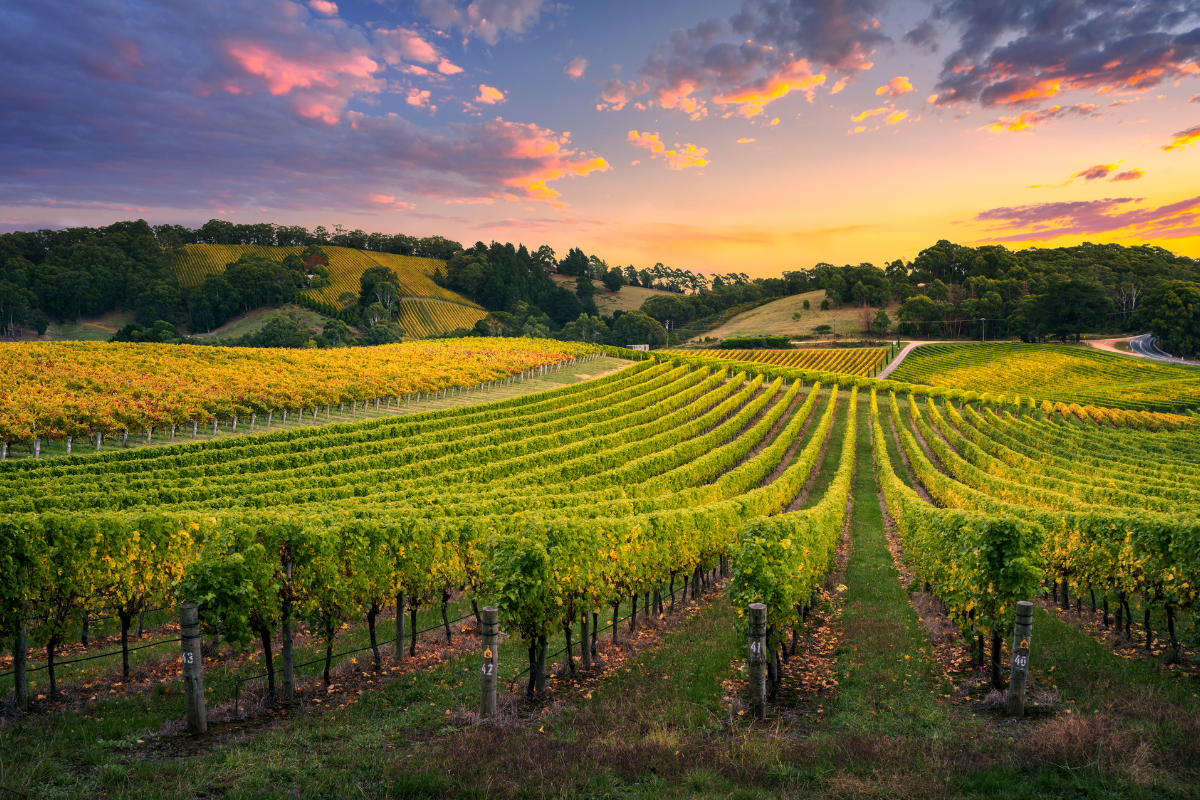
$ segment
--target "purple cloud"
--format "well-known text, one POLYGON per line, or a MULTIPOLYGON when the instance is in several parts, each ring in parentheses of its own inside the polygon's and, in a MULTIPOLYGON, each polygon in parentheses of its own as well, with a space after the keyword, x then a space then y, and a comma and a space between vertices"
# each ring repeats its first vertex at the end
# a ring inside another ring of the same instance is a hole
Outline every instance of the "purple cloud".
POLYGON ((1087 201, 1046 202, 1020 206, 995 208, 976 215, 974 221, 992 223, 988 233, 1013 232, 983 237, 984 241, 1015 241, 1048 240, 1064 236, 1109 233, 1123 234, 1120 238, 1181 238, 1200 234, 1200 196, 1155 208, 1131 208, 1130 204, 1140 203, 1143 199, 1126 197, 1087 201))
MULTIPOLYGON (((983 106, 1034 106, 1065 91, 1078 89, 1138 91, 1152 87, 1167 79, 1196 73, 1196 60, 1200 55, 1200 26, 1183 32, 1179 30, 1200 21, 1200 6, 1190 0, 1173 0, 1132 5, 1124 0, 1091 0, 1082 3, 1053 0, 948 0, 935 4, 931 19, 955 27, 962 33, 959 47, 945 59, 936 88, 938 105, 979 103, 983 106)), ((929 20, 914 30, 918 39, 928 40, 929 20)))
POLYGON ((673 30, 665 43, 655 49, 640 68, 643 84, 608 82, 599 103, 618 109, 633 96, 649 90, 653 98, 650 102, 663 108, 684 110, 695 119, 707 114, 707 101, 736 108, 725 115, 738 113, 746 117, 760 115, 765 105, 796 90, 810 94, 827 79, 819 70, 826 70, 842 78, 831 90, 836 93, 853 77, 872 66, 871 59, 877 47, 891 42, 874 15, 884 6, 883 0, 744 0, 739 11, 728 19, 709 18, 690 28, 673 30))
POLYGON ((50 207, 65 204, 239 210, 249 208, 379 210, 372 198, 511 199, 559 202, 550 182, 609 168, 605 161, 573 148, 567 136, 530 124, 502 120, 428 128, 400 116, 371 111, 375 99, 396 92, 401 100, 413 87, 397 75, 405 66, 436 65, 441 81, 460 71, 420 37, 364 30, 290 0, 260 0, 232 5, 163 0, 135 4, 129 0, 84 0, 6 5, 0 15, 8 40, 0 55, 6 78, 0 85, 0 204, 50 207))

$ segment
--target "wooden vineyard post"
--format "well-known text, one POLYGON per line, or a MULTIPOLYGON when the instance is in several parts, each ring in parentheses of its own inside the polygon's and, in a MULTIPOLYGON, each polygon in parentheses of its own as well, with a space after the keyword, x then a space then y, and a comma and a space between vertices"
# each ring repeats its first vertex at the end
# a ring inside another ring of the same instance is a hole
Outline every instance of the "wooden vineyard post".
POLYGON ((27 626, 23 619, 14 637, 13 658, 13 664, 15 704, 19 710, 26 711, 28 707, 27 658, 27 626))
POLYGON ((481 680, 482 692, 480 712, 481 718, 488 718, 496 715, 497 701, 498 630, 498 608, 485 606, 482 610, 482 673, 481 680))
POLYGON ((1032 601, 1019 601, 1016 605, 1016 613, 1009 687, 1008 688, 1008 713, 1015 717, 1022 717, 1024 713, 1025 691, 1028 671, 1033 609, 1032 601))
POLYGON ((591 659, 591 646, 589 640, 589 616, 588 611, 584 610, 581 614, 581 665, 583 670, 590 670, 592 666, 591 659))
POLYGON ((284 702, 292 702, 295 696, 294 660, 291 613, 291 580, 292 566, 289 560, 285 565, 285 572, 288 582, 287 588, 283 598, 282 607, 282 690, 284 702))
POLYGON ((760 720, 765 718, 766 704, 766 651, 765 647, 766 629, 766 605, 759 603, 754 603, 749 605, 748 632, 748 662, 751 711, 760 720))
POLYGON ((396 628, 395 653, 395 660, 399 663, 404 661, 405 635, 405 593, 401 592, 396 595, 396 628))
POLYGON ((183 678, 188 732, 194 735, 203 734, 207 729, 206 718, 201 651, 201 637, 199 627, 197 606, 193 603, 185 603, 180 606, 180 614, 183 678))

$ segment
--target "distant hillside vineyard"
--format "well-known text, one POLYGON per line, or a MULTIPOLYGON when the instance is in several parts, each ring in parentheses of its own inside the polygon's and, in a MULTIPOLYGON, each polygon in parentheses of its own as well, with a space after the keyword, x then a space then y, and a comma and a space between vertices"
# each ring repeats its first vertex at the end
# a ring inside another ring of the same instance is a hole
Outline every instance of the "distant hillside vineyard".
MULTIPOLYGON (((487 313, 483 308, 456 293, 437 285, 432 278, 434 271, 446 263, 437 259, 359 250, 327 245, 322 248, 329 256, 330 284, 324 288, 303 290, 305 295, 335 308, 341 308, 339 300, 344 293, 359 294, 360 276, 369 268, 382 265, 391 269, 397 276, 406 295, 402 300, 398 322, 408 335, 422 337, 446 333, 462 328, 470 328, 487 313)), ((174 270, 181 287, 197 286, 207 275, 223 273, 227 265, 245 254, 251 253, 278 260, 291 253, 300 254, 304 248, 247 245, 191 244, 176 251, 174 270)))

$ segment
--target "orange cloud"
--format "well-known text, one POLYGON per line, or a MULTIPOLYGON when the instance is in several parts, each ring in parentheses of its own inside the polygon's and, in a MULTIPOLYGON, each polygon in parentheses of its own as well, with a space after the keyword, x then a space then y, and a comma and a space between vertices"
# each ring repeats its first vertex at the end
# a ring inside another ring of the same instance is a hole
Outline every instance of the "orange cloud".
POLYGON ((745 143, 752 143, 757 140, 754 138, 740 138, 736 140, 738 144, 745 143))
POLYGON ((1165 151, 1181 150, 1200 141, 1200 125, 1173 134, 1173 141, 1160 148, 1165 151))
POLYGON ((1102 179, 1118 168, 1118 164, 1098 164, 1078 172, 1070 176, 1072 179, 1081 177, 1088 181, 1102 179))
POLYGON ((564 204, 557 200, 562 194, 546 184, 565 177, 583 177, 593 172, 603 172, 612 168, 603 157, 590 157, 570 148, 569 134, 556 135, 553 131, 525 123, 511 123, 499 119, 484 124, 490 142, 489 149, 502 143, 501 157, 529 163, 531 168, 503 181, 505 185, 520 190, 519 194, 504 194, 504 199, 542 201, 561 208, 564 204))
POLYGON ((1061 91, 1062 80, 1058 79, 1040 81, 1030 86, 1014 90, 1008 93, 996 92, 989 95, 989 103, 994 104, 1014 105, 1027 104, 1040 100, 1057 96, 1061 91))
POLYGON ((475 98, 475 102, 491 105, 502 103, 506 100, 505 94, 501 91, 493 87, 490 87, 484 84, 479 84, 479 95, 475 98))
POLYGON ((893 110, 895 106, 888 106, 864 111, 851 117, 853 122, 859 122, 869 117, 887 113, 893 110))
POLYGON ((1134 180, 1140 178, 1145 174, 1144 171, 1138 168, 1134 168, 1127 171, 1123 171, 1112 177, 1111 182, 1116 182, 1134 180))
POLYGON ((813 90, 826 82, 825 74, 814 74, 808 61, 801 59, 795 59, 784 68, 759 80, 748 83, 722 94, 714 94, 713 101, 722 105, 738 105, 737 114, 747 118, 760 115, 767 104, 794 91, 805 91, 810 103, 813 99, 813 90))
POLYGON ((708 152, 706 148, 698 148, 690 143, 683 145, 676 144, 676 150, 667 150, 665 143, 661 141, 658 135, 647 132, 639 133, 635 130, 630 130, 626 139, 635 146, 649 150, 653 157, 663 157, 670 169, 681 170, 686 168, 704 166, 711 162, 702 157, 708 152))
POLYGON ((875 91, 876 95, 886 95, 890 98, 897 98, 905 94, 915 91, 915 90, 908 78, 904 76, 899 76, 892 79, 886 84, 880 87, 875 91))
POLYGON ((885 125, 892 125, 897 124, 906 118, 909 112, 905 110, 901 111, 896 111, 889 115, 885 120, 885 125))
POLYGON ((1087 116, 1095 113, 1098 107, 1094 105, 1081 103, 1066 108, 1056 105, 1044 110, 1023 112, 1015 117, 1001 117, 995 122, 978 129, 994 132, 1030 132, 1038 126, 1048 121, 1065 116, 1069 114, 1087 116))

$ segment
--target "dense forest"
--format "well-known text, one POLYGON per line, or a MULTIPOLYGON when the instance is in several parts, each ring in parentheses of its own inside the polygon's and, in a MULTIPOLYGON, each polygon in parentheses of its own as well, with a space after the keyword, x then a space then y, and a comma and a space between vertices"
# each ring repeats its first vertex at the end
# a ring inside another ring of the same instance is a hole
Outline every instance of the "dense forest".
MULTIPOLYGON (((301 299, 315 269, 320 281, 323 244, 445 259, 447 268, 434 279, 485 307, 491 313, 471 330, 455 334, 535 336, 658 344, 668 341, 665 326, 685 326, 784 296, 824 289, 823 307, 876 307, 875 332, 938 338, 1021 338, 1027 341, 1076 338, 1086 333, 1153 331, 1170 351, 1190 355, 1200 350, 1200 262, 1153 246, 1085 245, 1012 251, 996 245, 973 248, 941 240, 911 261, 837 266, 825 262, 770 278, 751 278, 744 273, 709 275, 656 264, 649 268, 614 265, 574 247, 559 259, 553 248, 479 242, 469 249, 449 239, 334 229, 211 221, 197 229, 171 225, 151 226, 140 220, 100 227, 0 234, 0 335, 15 337, 28 330, 43 334, 52 320, 70 321, 120 309, 133 311, 137 323, 120 335, 128 341, 187 341, 186 331, 206 331, 247 310, 301 299), (275 260, 248 254, 194 288, 179 287, 172 270, 173 250, 190 243, 304 246, 304 254, 275 260), (593 299, 598 292, 618 292, 626 285, 669 291, 648 299, 639 311, 601 316, 593 299), (555 272, 575 276, 575 291, 568 291, 549 276, 555 272), (883 309, 899 304, 894 321, 883 309)), ((393 321, 400 281, 383 267, 364 274, 361 292, 337 313, 341 319, 332 331, 283 330, 237 342, 249 346, 325 346, 393 341, 406 334, 393 321), (361 338, 353 335, 346 322, 360 328, 361 338)))

